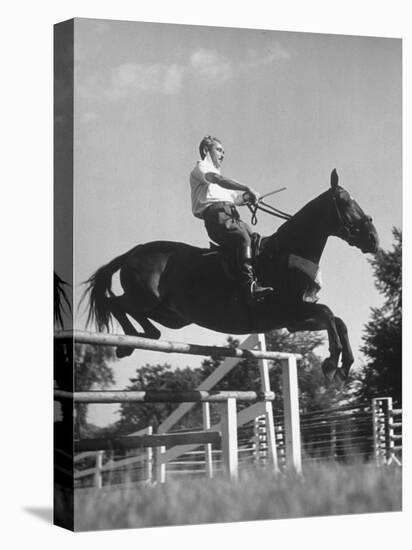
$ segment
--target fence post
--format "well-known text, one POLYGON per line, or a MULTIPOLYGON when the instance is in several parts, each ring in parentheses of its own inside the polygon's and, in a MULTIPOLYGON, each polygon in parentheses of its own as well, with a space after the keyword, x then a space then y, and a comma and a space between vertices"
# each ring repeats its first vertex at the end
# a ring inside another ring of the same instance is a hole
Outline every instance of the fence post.
MULTIPOLYGON (((153 448, 151 447, 147 447, 146 450, 146 479, 150 484, 153 480, 153 448)), ((147 434, 152 436, 153 432, 153 427, 148 425, 147 430, 147 434)))
POLYGON ((101 489, 103 485, 102 474, 103 459, 103 455, 104 451, 97 451, 96 456, 96 468, 95 475, 94 484, 96 488, 101 489))
POLYGON ((156 481, 159 483, 165 483, 166 481, 166 463, 163 462, 163 455, 166 451, 166 447, 165 446, 161 446, 157 448, 156 455, 156 481))
POLYGON ((238 452, 237 429, 237 420, 236 399, 231 397, 230 397, 220 406, 222 418, 221 422, 222 444, 222 452, 223 462, 227 472, 231 480, 236 480, 238 476, 238 452))
MULTIPOLYGON (((273 407, 271 401, 265 401, 263 405, 264 407, 264 411, 266 431, 266 438, 268 457, 271 462, 275 473, 279 473, 278 459, 277 454, 275 430, 273 415, 273 407)), ((263 392, 271 392, 269 374, 269 363, 267 359, 261 359, 259 362, 259 367, 261 379, 261 388, 263 392)), ((261 351, 267 352, 265 334, 259 334, 258 339, 261 351)))
POLYGON ((298 382, 297 373, 297 362, 295 356, 290 356, 282 361, 283 398, 284 402, 285 445, 286 467, 294 470, 298 473, 302 472, 301 451, 300 426, 299 407, 298 382))
POLYGON ((385 465, 387 462, 389 446, 388 443, 388 424, 389 398, 374 398, 372 401, 373 425, 374 439, 375 461, 378 466, 385 465))
POLYGON ((276 428, 276 441, 278 452, 279 457, 278 460, 281 468, 285 469, 286 467, 285 444, 285 439, 284 434, 285 432, 284 427, 285 426, 280 423, 279 422, 276 428))
POLYGON ((263 466, 267 464, 268 456, 267 433, 266 422, 266 418, 264 414, 255 418, 254 425, 254 452, 255 462, 257 466, 263 466))
MULTIPOLYGON (((208 443, 209 444, 205 444, 205 455, 206 477, 212 480, 213 476, 213 471, 212 448, 212 444, 208 443)), ((203 430, 211 430, 210 409, 210 402, 202 402, 203 426, 203 430)))
POLYGON ((393 406, 393 402, 392 398, 388 398, 387 415, 386 421, 387 433, 387 459, 386 464, 389 465, 394 462, 400 466, 400 463, 396 456, 395 451, 395 434, 394 429, 393 406))

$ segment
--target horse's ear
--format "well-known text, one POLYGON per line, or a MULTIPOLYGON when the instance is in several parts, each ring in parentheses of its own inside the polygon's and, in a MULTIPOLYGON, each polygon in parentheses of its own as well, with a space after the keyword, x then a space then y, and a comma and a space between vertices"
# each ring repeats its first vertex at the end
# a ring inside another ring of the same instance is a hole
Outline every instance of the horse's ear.
POLYGON ((339 178, 336 169, 332 169, 334 170, 331 173, 331 185, 332 189, 336 189, 337 185, 338 187, 339 178))

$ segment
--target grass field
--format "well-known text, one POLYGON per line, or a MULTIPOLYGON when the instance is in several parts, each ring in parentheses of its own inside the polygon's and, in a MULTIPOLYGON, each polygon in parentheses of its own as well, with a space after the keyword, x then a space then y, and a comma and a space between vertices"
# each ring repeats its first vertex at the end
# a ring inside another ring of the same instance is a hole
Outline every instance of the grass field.
POLYGON ((75 498, 75 530, 92 530, 241 521, 381 512, 400 511, 402 504, 402 476, 400 467, 387 467, 377 468, 372 465, 343 466, 339 465, 316 465, 305 468, 303 476, 289 475, 275 477, 271 472, 262 470, 243 472, 238 482, 232 483, 222 477, 209 481, 202 479, 184 479, 150 487, 137 487, 131 485, 127 487, 96 490, 77 490, 75 498))

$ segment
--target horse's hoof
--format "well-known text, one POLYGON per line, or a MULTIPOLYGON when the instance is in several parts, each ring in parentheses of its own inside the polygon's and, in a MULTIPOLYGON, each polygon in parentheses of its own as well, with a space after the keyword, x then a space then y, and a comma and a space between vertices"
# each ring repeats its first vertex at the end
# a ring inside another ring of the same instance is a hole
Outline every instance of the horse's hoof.
POLYGON ((116 355, 119 359, 130 356, 133 353, 134 349, 126 346, 118 346, 116 349, 116 355))
POLYGON ((330 358, 328 358, 323 361, 322 366, 322 370, 325 377, 327 383, 328 383, 332 382, 335 373, 337 369, 335 362, 330 358))

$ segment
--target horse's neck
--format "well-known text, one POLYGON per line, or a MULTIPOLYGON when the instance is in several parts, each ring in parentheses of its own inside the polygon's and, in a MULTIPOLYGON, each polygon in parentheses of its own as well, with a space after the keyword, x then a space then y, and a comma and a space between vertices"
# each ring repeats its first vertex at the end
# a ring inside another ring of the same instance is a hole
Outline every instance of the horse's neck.
POLYGON ((292 253, 305 258, 319 265, 319 262, 328 238, 331 234, 328 211, 325 203, 326 197, 325 193, 309 203, 290 219, 281 226, 276 233, 267 238, 265 245, 266 250, 276 250, 282 253, 292 253))

